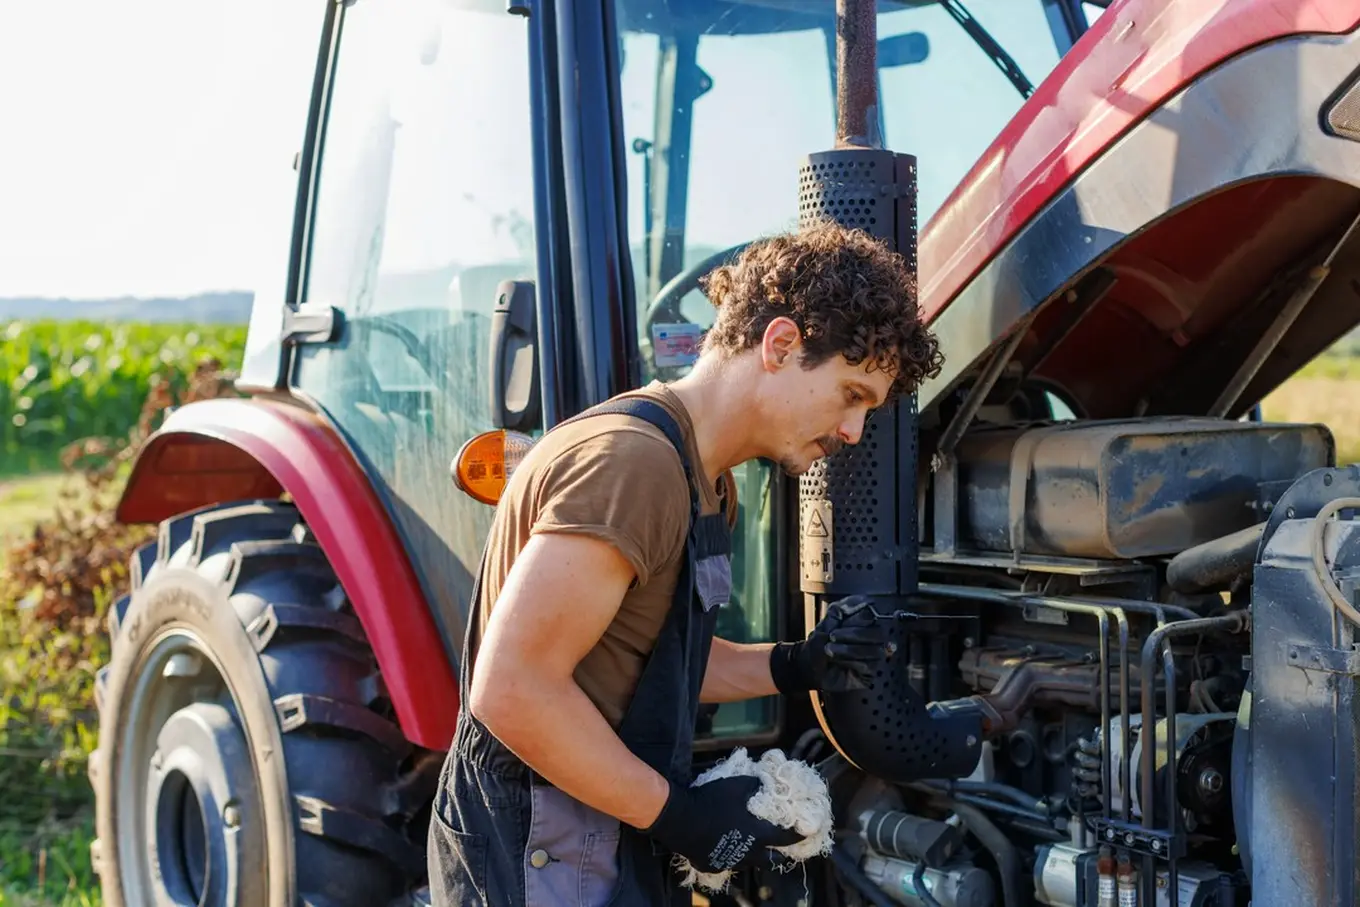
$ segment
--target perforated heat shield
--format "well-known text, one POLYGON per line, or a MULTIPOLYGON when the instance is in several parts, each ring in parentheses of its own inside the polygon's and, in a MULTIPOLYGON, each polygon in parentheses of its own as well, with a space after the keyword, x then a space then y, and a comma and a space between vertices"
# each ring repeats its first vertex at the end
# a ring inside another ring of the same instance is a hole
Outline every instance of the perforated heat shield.
MULTIPOLYGON (((915 485, 917 454, 916 402, 914 396, 901 399, 895 407, 883 407, 869 419, 861 442, 819 462, 800 478, 800 575, 802 591, 836 597, 857 593, 887 595, 910 594, 916 590, 918 541, 915 485)), ((808 155, 801 169, 799 205, 801 226, 826 218, 862 230, 887 241, 916 271, 916 169, 914 156, 873 149, 841 149, 808 155)))

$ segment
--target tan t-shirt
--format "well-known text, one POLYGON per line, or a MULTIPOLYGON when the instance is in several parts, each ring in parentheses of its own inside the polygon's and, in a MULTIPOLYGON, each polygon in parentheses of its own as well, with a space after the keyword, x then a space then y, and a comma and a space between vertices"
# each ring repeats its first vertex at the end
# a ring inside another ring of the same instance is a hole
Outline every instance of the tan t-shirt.
MULTIPOLYGON (((612 543, 632 565, 637 577, 601 639, 575 670, 575 680, 612 726, 617 727, 670 607, 689 527, 690 499, 680 458, 659 428, 625 415, 608 414, 589 417, 546 433, 514 472, 502 496, 489 536, 480 612, 474 615, 474 653, 505 579, 517 554, 534 533, 562 532, 586 535, 612 543)), ((669 411, 681 430, 701 497, 701 512, 714 514, 721 505, 717 490, 706 481, 689 416, 676 394, 658 382, 629 394, 654 401, 669 411)))

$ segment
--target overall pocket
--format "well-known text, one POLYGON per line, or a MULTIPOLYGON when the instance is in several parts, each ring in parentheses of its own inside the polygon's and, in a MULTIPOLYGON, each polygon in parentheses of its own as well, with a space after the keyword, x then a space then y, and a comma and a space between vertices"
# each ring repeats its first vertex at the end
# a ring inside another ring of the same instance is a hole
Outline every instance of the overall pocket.
POLYGON ((432 903, 436 907, 489 907, 486 882, 487 839, 485 835, 457 830, 449 825, 442 817, 439 810, 434 810, 431 819, 427 849, 427 861, 432 903))
POLYGON ((532 816, 524 858, 526 907, 603 907, 614 895, 619 884, 619 852, 620 826, 618 820, 585 805, 552 786, 536 782, 532 789, 532 816))
POLYGON ((732 580, 730 559, 725 555, 713 555, 697 560, 695 577, 697 590, 705 612, 711 611, 714 607, 728 604, 731 596, 732 580))

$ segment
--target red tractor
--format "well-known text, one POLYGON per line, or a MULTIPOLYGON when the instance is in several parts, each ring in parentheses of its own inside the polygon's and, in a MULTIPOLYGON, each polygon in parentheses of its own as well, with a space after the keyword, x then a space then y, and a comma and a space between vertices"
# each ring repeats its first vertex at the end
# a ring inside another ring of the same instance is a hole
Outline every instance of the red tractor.
POLYGON ((741 878, 712 904, 1221 907, 1352 904, 1360 897, 1356 796, 1360 467, 1340 466, 1326 425, 1263 423, 1257 401, 1360 322, 1360 0, 967 0, 817 0, 348 0, 318 4, 314 76, 295 86, 300 137, 273 285, 258 288, 238 398, 198 402, 173 412, 139 455, 117 513, 127 523, 159 523, 159 539, 132 558, 130 590, 111 611, 112 658, 100 680, 101 738, 91 763, 104 903, 340 907, 421 902, 431 792, 458 712, 456 657, 491 506, 456 487, 449 469, 466 442, 521 443, 615 392, 682 374, 712 313, 698 279, 754 238, 824 216, 874 232, 919 268, 921 302, 943 346, 945 369, 912 399, 873 416, 864 440, 795 482, 760 461, 739 470, 733 590, 719 633, 738 642, 798 638, 830 599, 863 592, 892 613, 897 653, 869 692, 726 705, 702 716, 695 763, 773 745, 820 766, 837 805, 837 848, 802 872, 741 878))

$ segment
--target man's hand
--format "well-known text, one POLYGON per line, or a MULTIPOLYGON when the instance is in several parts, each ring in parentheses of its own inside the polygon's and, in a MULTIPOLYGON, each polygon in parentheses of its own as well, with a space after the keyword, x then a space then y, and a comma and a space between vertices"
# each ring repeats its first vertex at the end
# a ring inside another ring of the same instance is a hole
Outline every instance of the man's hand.
POLYGON ((761 781, 755 777, 741 776, 717 779, 698 786, 684 787, 672 784, 670 796, 656 821, 643 831, 675 853, 687 858, 698 872, 711 873, 768 863, 772 857, 782 861, 782 855, 769 853, 768 848, 790 846, 804 837, 794 829, 782 828, 751 814, 747 806, 749 799, 761 788, 761 781))
POLYGON ((866 597, 857 595, 838 600, 830 605, 826 615, 806 639, 795 643, 780 643, 770 653, 770 671, 776 687, 784 694, 814 690, 840 692, 866 688, 871 684, 875 671, 886 656, 888 640, 886 626, 873 613, 866 597))

